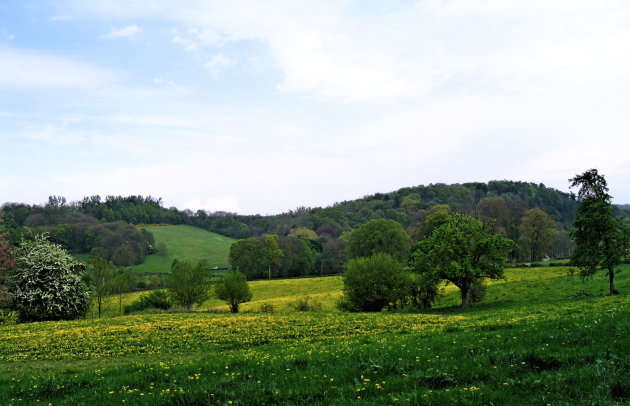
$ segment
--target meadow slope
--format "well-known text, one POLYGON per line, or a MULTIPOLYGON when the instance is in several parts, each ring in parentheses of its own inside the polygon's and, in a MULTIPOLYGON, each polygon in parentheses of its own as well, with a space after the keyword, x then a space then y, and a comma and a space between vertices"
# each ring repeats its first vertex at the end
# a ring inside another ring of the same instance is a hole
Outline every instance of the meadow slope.
POLYGON ((211 302, 195 313, 170 313, 60 322, 0 326, 0 403, 5 404, 232 404, 502 404, 603 405, 626 404, 630 399, 630 267, 625 266, 617 281, 621 296, 603 296, 607 284, 603 273, 583 284, 578 277, 567 275, 568 268, 534 268, 506 270, 506 280, 489 284, 487 299, 464 313, 456 308, 458 293, 449 286, 437 308, 425 314, 386 313, 350 314, 333 310, 332 304, 340 288, 338 277, 290 281, 313 284, 307 291, 289 293, 288 281, 258 281, 256 303, 239 315, 212 313, 221 309, 211 302), (311 293, 317 283, 324 284, 319 293, 326 311, 305 313, 293 311, 287 306, 292 298, 311 293), (256 311, 260 303, 275 301, 277 310, 272 314, 256 311))
POLYGON ((167 253, 164 257, 156 254, 147 256, 145 263, 130 268, 139 273, 169 273, 173 260, 197 262, 201 260, 208 260, 211 266, 224 267, 228 266, 228 259, 229 249, 234 239, 217 234, 195 227, 184 225, 170 225, 166 226, 145 226, 154 236, 156 244, 164 243, 167 247, 167 253))

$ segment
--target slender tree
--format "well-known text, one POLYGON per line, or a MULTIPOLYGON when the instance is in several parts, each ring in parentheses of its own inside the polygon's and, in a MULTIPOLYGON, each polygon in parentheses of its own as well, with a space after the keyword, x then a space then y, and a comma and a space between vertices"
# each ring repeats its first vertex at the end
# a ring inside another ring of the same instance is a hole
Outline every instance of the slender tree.
POLYGON ((89 262, 87 269, 90 282, 90 289, 92 293, 92 298, 97 302, 98 310, 98 318, 101 318, 103 304, 105 297, 110 293, 111 287, 111 281, 113 273, 112 269, 113 264, 105 259, 100 257, 92 257, 89 262))
POLYGON ((571 259, 574 264, 578 266, 582 277, 591 277, 598 270, 602 269, 606 271, 609 279, 610 296, 617 293, 614 282, 615 269, 627 254, 630 243, 630 232, 620 219, 613 217, 612 197, 608 193, 608 188, 605 178, 595 169, 591 169, 569 180, 572 187, 579 187, 578 196, 581 200, 572 226, 571 236, 577 245, 571 259))

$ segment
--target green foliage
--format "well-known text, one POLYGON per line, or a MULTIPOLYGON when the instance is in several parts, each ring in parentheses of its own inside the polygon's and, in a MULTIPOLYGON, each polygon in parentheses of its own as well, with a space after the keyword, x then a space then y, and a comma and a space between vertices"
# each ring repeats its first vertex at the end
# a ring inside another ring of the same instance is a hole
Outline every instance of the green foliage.
POLYGON ((258 238, 249 238, 242 240, 238 240, 231 245, 229 252, 229 261, 232 269, 243 273, 248 280, 263 278, 268 270, 268 262, 267 257, 268 251, 263 240, 258 238))
POLYGON ((557 234, 555 227, 555 223, 550 216, 539 208, 534 208, 527 211, 523 217, 519 229, 521 235, 522 243, 521 248, 529 253, 529 260, 533 262, 551 253, 551 249, 555 238, 557 234))
POLYGON ((192 310, 194 303, 199 305, 209 298, 209 294, 210 284, 205 280, 211 270, 206 262, 200 262, 193 266, 188 261, 175 263, 170 275, 166 278, 166 285, 169 295, 174 303, 181 305, 186 310, 192 310))
POLYGON ((98 306, 98 317, 101 317, 103 301, 106 295, 112 291, 113 266, 110 262, 103 258, 97 257, 92 257, 87 267, 87 275, 89 279, 89 286, 92 294, 91 295, 92 299, 96 301, 98 306))
POLYGON ((268 235, 264 237, 264 243, 266 250, 266 254, 269 274, 268 275, 271 280, 272 272, 271 268, 273 267, 275 271, 281 264, 282 258, 284 255, 282 251, 278 245, 278 236, 274 235, 268 235))
POLYGON ((442 290, 440 287, 440 280, 436 278, 434 274, 428 273, 420 273, 412 272, 410 275, 410 283, 408 297, 405 299, 415 307, 415 308, 420 310, 429 309, 439 296, 442 290))
POLYGON ((275 307, 273 304, 269 303, 261 303, 259 309, 261 313, 273 313, 275 309, 275 307))
POLYGON ((429 280, 446 280, 452 283, 460 289, 462 297, 462 309, 466 308, 468 303, 470 290, 477 281, 482 278, 498 279, 503 277, 503 271, 506 261, 506 253, 512 245, 511 241, 497 234, 491 235, 490 226, 468 216, 455 214, 449 221, 438 228, 429 236, 419 242, 411 258, 411 266, 414 272, 428 275, 429 280))
POLYGON ((65 320, 77 318, 85 313, 89 305, 89 294, 82 277, 85 267, 82 263, 78 262, 64 250, 58 246, 50 243, 45 236, 36 236, 34 241, 26 242, 16 250, 17 261, 15 269, 8 278, 7 285, 13 308, 19 312, 20 321, 65 320))
POLYGON ((393 308, 403 302, 409 293, 410 285, 410 276, 401 263, 387 253, 377 253, 372 256, 355 258, 351 259, 347 262, 343 276, 343 295, 340 306, 343 310, 379 312, 384 308, 393 308))
POLYGON ((122 313, 123 310, 122 305, 122 299, 123 293, 130 291, 134 281, 134 277, 129 270, 122 269, 115 273, 110 285, 111 287, 111 292, 118 295, 119 303, 119 313, 122 313))
POLYGON ((400 262, 406 261, 411 244, 411 240, 400 224, 393 220, 378 219, 380 220, 372 220, 364 225, 353 231, 350 235, 347 249, 349 258, 368 257, 378 253, 384 253, 388 254, 400 262))
POLYGON ((630 242, 630 231, 619 218, 613 218, 613 208, 611 204, 611 196, 607 194, 608 188, 603 176, 598 174, 597 169, 592 169, 570 179, 572 187, 580 187, 578 194, 583 199, 580 203, 574 220, 571 235, 577 245, 571 259, 573 264, 578 265, 582 277, 591 277, 598 269, 605 269, 609 277, 609 288, 611 296, 617 292, 614 283, 615 269, 621 263, 629 248, 630 242))
POLYGON ((237 271, 230 271, 217 282, 215 286, 215 294, 217 298, 227 303, 232 313, 238 313, 240 303, 249 302, 252 298, 252 293, 247 282, 245 275, 237 271))
POLYGON ((4 234, 0 232, 0 325, 7 319, 11 318, 12 313, 11 298, 7 290, 7 280, 10 273, 14 270, 16 259, 14 252, 14 248, 9 244, 4 234))
POLYGON ((432 207, 424 223, 424 234, 428 236, 432 234, 434 230, 438 228, 443 224, 447 223, 451 217, 451 210, 449 206, 445 204, 439 204, 432 207))
POLYGON ((150 309, 167 310, 171 308, 171 303, 169 299, 169 295, 165 291, 161 290, 154 290, 147 294, 143 294, 139 299, 124 307, 124 314, 127 314, 141 312, 145 310, 150 309))

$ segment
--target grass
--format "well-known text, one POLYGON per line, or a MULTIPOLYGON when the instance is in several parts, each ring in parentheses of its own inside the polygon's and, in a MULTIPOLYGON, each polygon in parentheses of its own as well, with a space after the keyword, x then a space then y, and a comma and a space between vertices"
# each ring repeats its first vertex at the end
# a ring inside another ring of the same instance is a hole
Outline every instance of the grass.
MULTIPOLYGON (((286 313, 294 310, 288 305, 299 298, 308 296, 312 299, 321 302, 324 311, 335 311, 336 300, 340 297, 343 284, 340 276, 331 276, 327 277, 317 277, 293 279, 265 280, 248 282, 253 295, 251 302, 242 304, 240 310, 246 313, 259 311, 261 304, 269 304, 273 306, 276 313, 286 313)), ((228 312, 229 308, 225 303, 215 298, 211 298, 196 309, 203 312, 228 312)), ((121 315, 118 296, 111 296, 106 299, 103 308, 103 317, 112 317, 121 315)), ((128 305, 132 302, 138 300, 140 296, 149 292, 133 292, 122 294, 122 306, 128 305)), ((95 319, 98 315, 95 304, 88 315, 89 319, 95 319)))
MULTIPOLYGON (((341 288, 339 277, 252 282, 255 296, 248 313, 235 315, 204 312, 143 315, 65 322, 35 323, 0 327, 0 404, 136 404, 140 405, 227 404, 406 404, 615 405, 630 402, 630 388, 630 267, 626 266, 616 280, 621 296, 605 296, 607 284, 603 273, 583 284, 578 276, 567 276, 567 268, 546 267, 506 270, 506 280, 489 283, 486 300, 463 312, 458 309, 458 292, 450 285, 436 308, 425 314, 382 313, 372 314, 351 314, 334 311, 332 305, 341 288), (326 310, 312 314, 292 311, 281 304, 306 294, 319 297, 326 310), (256 312, 259 303, 278 303, 278 311, 272 314, 256 312)), ((203 309, 215 308, 214 303, 208 302, 203 309)))
POLYGON ((139 273, 169 273, 173 260, 196 262, 207 259, 212 267, 227 267, 228 255, 230 246, 236 240, 195 227, 183 225, 171 225, 167 226, 149 226, 145 227, 154 235, 156 246, 163 242, 167 247, 167 255, 161 256, 156 254, 148 255, 144 263, 130 268, 139 273))

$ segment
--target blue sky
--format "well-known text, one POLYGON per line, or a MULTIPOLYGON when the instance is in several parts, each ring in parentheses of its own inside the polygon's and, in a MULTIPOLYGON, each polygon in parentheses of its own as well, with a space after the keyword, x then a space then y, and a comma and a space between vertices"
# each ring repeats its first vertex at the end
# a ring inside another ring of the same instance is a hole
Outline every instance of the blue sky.
POLYGON ((275 214, 302 206, 328 206, 335 202, 420 184, 449 183, 503 179, 530 181, 567 191, 569 178, 593 167, 605 175, 616 203, 630 203, 630 78, 630 3, 626 1, 530 0, 523 2, 493 0, 351 1, 119 1, 0 1, 0 202, 44 203, 49 195, 62 195, 73 201, 89 195, 150 195, 163 198, 166 207, 275 214))

